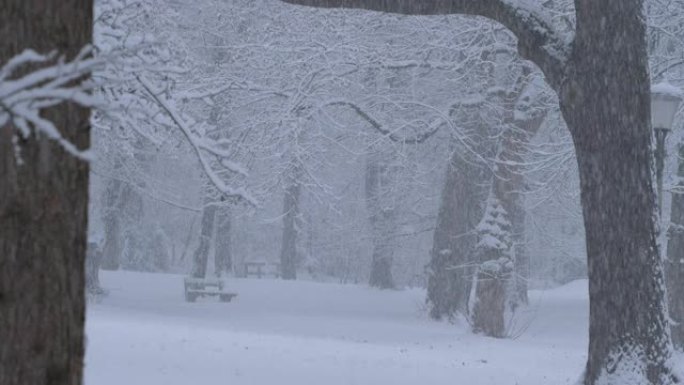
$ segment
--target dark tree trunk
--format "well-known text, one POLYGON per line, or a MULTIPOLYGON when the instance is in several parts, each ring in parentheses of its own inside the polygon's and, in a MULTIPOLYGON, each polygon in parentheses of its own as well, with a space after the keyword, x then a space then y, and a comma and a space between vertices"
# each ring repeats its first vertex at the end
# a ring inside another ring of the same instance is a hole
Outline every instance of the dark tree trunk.
POLYGON ((677 192, 673 194, 671 208, 671 224, 669 230, 669 239, 667 247, 666 276, 667 287, 669 303, 670 317, 674 322, 671 326, 671 331, 673 342, 676 348, 680 350, 684 350, 684 195, 682 192, 684 185, 682 178, 684 178, 684 144, 680 143, 679 148, 679 155, 678 176, 680 181, 677 186, 677 192))
POLYGON ((657 385, 676 383, 670 367, 671 347, 665 302, 663 269, 656 242, 655 201, 651 169, 652 155, 652 135, 650 127, 650 87, 646 48, 643 4, 641 0, 583 0, 579 4, 577 33, 569 66, 568 80, 559 93, 561 108, 574 140, 579 170, 588 259, 590 306, 589 357, 585 375, 585 384, 618 384, 626 376, 640 379, 638 383, 657 385))
POLYGON ((205 278, 207 270, 209 254, 212 236, 214 232, 216 206, 207 200, 205 198, 205 205, 202 211, 201 225, 199 242, 194 254, 193 259, 192 277, 199 278, 205 278))
POLYGON ((394 244, 391 238, 394 231, 396 212, 395 214, 394 202, 383 202, 387 197, 387 190, 393 180, 393 169, 386 159, 382 159, 380 153, 374 152, 367 156, 365 185, 366 191, 366 204, 370 223, 373 247, 369 282, 369 286, 385 289, 394 289, 395 285, 392 274, 392 265, 394 250, 394 244))
MULTIPOLYGON (((86 251, 88 190, 88 165, 65 152, 60 145, 43 136, 33 135, 26 140, 19 140, 22 164, 18 164, 12 142, 15 130, 9 125, 0 128, 0 385, 77 385, 81 383, 84 351, 85 285, 84 263, 86 251)), ((3 0, 0 11, 0 63, 29 48, 45 53, 55 49, 71 58, 85 45, 91 42, 93 1, 79 0, 3 0)), ((65 138, 81 149, 89 147, 89 110, 66 104, 44 111, 42 116, 52 121, 65 138)))
POLYGON ((464 313, 470 291, 474 269, 473 251, 477 240, 474 230, 484 211, 481 202, 485 201, 487 191, 485 170, 474 162, 465 158, 466 154, 462 149, 457 147, 453 151, 447 167, 444 185, 441 196, 430 261, 428 268, 428 279, 427 300, 430 307, 430 316, 434 319, 450 318, 458 311, 464 313))
POLYGON ((289 181, 284 193, 283 208, 283 227, 281 248, 280 255, 280 266, 282 279, 289 280, 295 280, 297 277, 297 261, 298 257, 297 242, 300 217, 300 209, 299 204, 301 192, 301 186, 298 180, 299 172, 295 169, 294 175, 289 181))
POLYGON ((215 239, 215 272, 217 276, 220 276, 232 272, 233 267, 232 254, 232 234, 231 230, 232 224, 232 216, 229 208, 220 208, 217 213, 217 229, 215 239))

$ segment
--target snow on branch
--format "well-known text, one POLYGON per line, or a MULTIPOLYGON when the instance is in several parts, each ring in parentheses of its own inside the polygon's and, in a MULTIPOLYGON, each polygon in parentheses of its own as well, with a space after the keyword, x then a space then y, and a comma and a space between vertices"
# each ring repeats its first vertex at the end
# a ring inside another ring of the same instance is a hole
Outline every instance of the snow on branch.
POLYGON ((227 196, 242 199, 254 206, 258 206, 258 201, 249 192, 242 188, 234 188, 226 184, 211 166, 210 161, 206 158, 205 153, 215 156, 223 167, 234 173, 244 176, 248 176, 246 169, 240 165, 230 160, 232 154, 219 146, 220 142, 213 141, 197 135, 187 122, 178 114, 171 104, 159 96, 159 92, 155 91, 153 85, 142 76, 136 76, 136 78, 146 91, 162 109, 179 129, 186 138, 196 155, 202 167, 212 184, 223 194, 227 196))
POLYGON ((435 134, 446 123, 440 119, 429 125, 427 130, 412 137, 401 137, 396 135, 396 133, 383 126, 378 120, 374 118, 357 104, 348 100, 332 100, 327 102, 326 102, 324 106, 345 106, 351 108, 355 113, 369 124, 382 135, 395 142, 399 142, 405 144, 419 144, 424 142, 435 134))
POLYGON ((510 30, 518 39, 518 51, 523 58, 530 60, 539 66, 553 88, 558 89, 561 84, 565 63, 568 58, 570 50, 570 36, 562 36, 552 25, 541 6, 527 0, 367 0, 281 0, 287 3, 308 6, 327 8, 352 8, 408 15, 435 15, 458 14, 481 16, 498 22, 510 30))
POLYGON ((91 93, 94 83, 89 80, 90 74, 95 70, 103 67, 106 57, 92 57, 92 47, 87 46, 71 61, 66 62, 54 52, 44 55, 28 49, 10 59, 0 70, 0 127, 11 122, 23 139, 27 139, 33 132, 42 134, 55 141, 69 153, 81 159, 88 161, 90 157, 88 149, 79 149, 62 135, 54 124, 40 115, 41 110, 67 102, 72 102, 85 107, 95 107, 101 104, 98 98, 91 93), (12 77, 27 65, 46 65, 25 74, 12 77))

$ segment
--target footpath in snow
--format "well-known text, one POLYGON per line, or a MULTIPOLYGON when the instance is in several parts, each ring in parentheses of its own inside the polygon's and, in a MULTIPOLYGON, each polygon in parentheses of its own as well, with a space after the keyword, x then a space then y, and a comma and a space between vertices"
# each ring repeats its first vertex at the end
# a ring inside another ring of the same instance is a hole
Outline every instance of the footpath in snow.
POLYGON ((421 290, 379 291, 362 286, 262 279, 229 279, 228 290, 240 293, 232 303, 223 303, 210 299, 184 303, 182 276, 123 272, 103 272, 101 280, 110 295, 97 304, 89 304, 87 327, 86 385, 186 385, 211 383, 237 385, 304 384, 412 384, 528 385, 575 384, 581 373, 586 359, 587 333, 587 281, 577 281, 555 290, 530 292, 531 304, 510 328, 517 338, 499 340, 471 334, 464 323, 433 322, 426 318, 424 307, 425 292, 421 290))

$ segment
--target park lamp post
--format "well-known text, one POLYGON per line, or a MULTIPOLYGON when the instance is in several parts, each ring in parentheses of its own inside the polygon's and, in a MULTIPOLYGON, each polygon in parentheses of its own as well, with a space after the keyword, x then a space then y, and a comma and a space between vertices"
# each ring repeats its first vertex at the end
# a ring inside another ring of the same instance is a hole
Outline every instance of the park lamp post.
POLYGON ((652 86, 651 93, 651 119, 656 141, 655 157, 656 165, 656 175, 658 194, 658 206, 659 214, 662 215, 663 176, 665 156, 666 156, 665 143, 667 135, 671 131, 675 116, 682 100, 681 91, 677 88, 667 83, 659 83, 652 86))

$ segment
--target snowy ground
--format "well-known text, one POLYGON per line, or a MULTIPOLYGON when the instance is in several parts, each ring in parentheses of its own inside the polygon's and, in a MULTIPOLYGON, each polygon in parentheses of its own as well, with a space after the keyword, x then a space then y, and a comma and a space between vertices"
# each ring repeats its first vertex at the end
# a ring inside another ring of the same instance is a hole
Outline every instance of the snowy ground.
POLYGON ((210 299, 194 303, 183 302, 182 276, 123 272, 103 273, 100 278, 110 293, 101 303, 90 305, 87 324, 88 339, 86 369, 86 385, 185 385, 214 383, 236 385, 305 384, 430 384, 511 385, 574 384, 581 373, 586 358, 587 330, 586 281, 578 281, 558 289, 531 293, 531 305, 512 328, 519 337, 500 341, 471 334, 466 325, 431 322, 422 310, 425 294, 422 290, 378 291, 360 286, 250 279, 231 280, 228 289, 240 293, 233 303, 220 303, 210 299))

